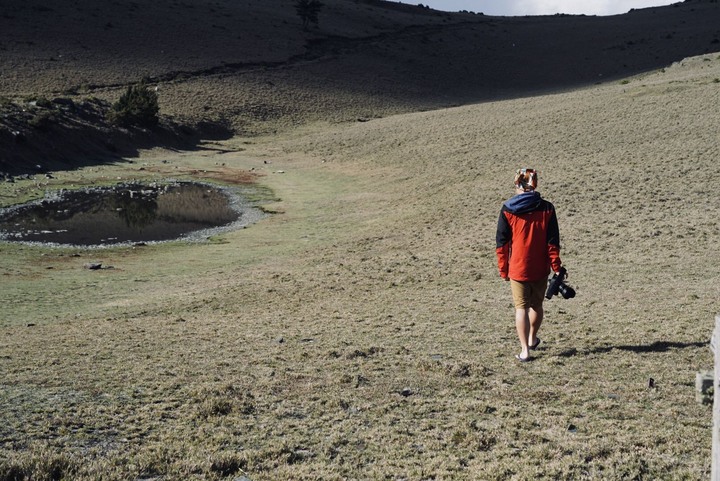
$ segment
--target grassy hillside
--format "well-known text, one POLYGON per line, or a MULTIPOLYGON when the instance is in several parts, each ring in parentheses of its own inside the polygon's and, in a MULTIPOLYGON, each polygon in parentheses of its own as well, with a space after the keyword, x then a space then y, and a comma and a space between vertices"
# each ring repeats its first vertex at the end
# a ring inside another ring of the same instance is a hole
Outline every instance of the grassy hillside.
MULTIPOLYGON (((720 54, 716 52, 675 61, 615 72, 626 77, 604 82, 542 72, 529 63, 524 79, 557 77, 562 80, 523 84, 518 98, 511 70, 492 71, 498 80, 507 72, 503 98, 459 106, 461 97, 480 99, 485 91, 447 76, 421 78, 432 49, 413 59, 415 83, 395 84, 405 65, 399 57, 353 84, 340 66, 361 66, 359 60, 383 58, 364 43, 290 66, 200 75, 158 85, 174 115, 203 119, 226 114, 237 134, 223 141, 205 141, 192 150, 144 149, 134 158, 54 172, 54 177, 1 184, 0 200, 5 205, 57 188, 130 179, 194 178, 229 184, 245 182, 250 172, 265 193, 259 202, 274 215, 248 228, 193 244, 180 243, 96 250, 0 244, 0 479, 244 479, 519 479, 701 479, 709 476, 712 427, 711 408, 694 402, 694 373, 713 367, 709 341, 720 295, 720 273, 712 266, 720 236, 720 200, 712 194, 712 177, 719 154, 720 54), (519 365, 510 292, 495 270, 494 233, 500 204, 512 194, 512 173, 522 165, 540 169, 540 190, 558 209, 564 260, 578 297, 550 300, 536 361, 519 365), (276 117, 248 120, 240 87, 250 80, 267 85, 251 97, 260 104, 286 106, 276 117), (201 91, 213 107, 197 118, 201 91), (88 261, 115 267, 97 271, 82 269, 88 261)), ((413 28, 432 29, 446 41, 460 29, 482 28, 539 33, 547 22, 578 24, 637 22, 634 32, 646 39, 679 40, 683 24, 690 39, 704 37, 679 21, 668 39, 664 29, 640 29, 657 17, 718 13, 718 4, 694 2, 607 18, 573 17, 499 18, 408 13, 373 3, 337 1, 329 11, 343 11, 349 37, 389 35, 393 55, 409 55, 413 28)), ((625 40, 615 59, 652 43, 625 40)), ((319 36, 333 34, 328 17, 321 17, 319 36)), ((437 64, 462 65, 457 58, 441 57, 437 64)), ((102 87, 92 94, 112 96, 115 87, 102 87)), ((506 51, 506 66, 522 65, 506 51)), ((300 24, 289 14, 287 31, 300 24)))
POLYGON ((494 17, 477 14, 451 14, 389 2, 371 0, 332 0, 322 9, 318 24, 305 32, 290 0, 223 0, 183 2, 175 0, 102 4, 88 0, 64 0, 51 4, 38 0, 5 5, 0 20, 0 96, 0 112, 9 101, 26 113, 5 113, 0 120, 0 172, 36 166, 35 158, 46 157, 45 168, 61 171, 88 159, 117 159, 136 154, 136 146, 158 145, 186 149, 197 144, 199 138, 227 138, 232 132, 250 135, 279 132, 312 122, 344 122, 476 102, 556 91, 620 78, 664 67, 686 57, 718 51, 720 11, 712 0, 687 1, 666 7, 636 10, 617 16, 494 17), (107 109, 127 87, 146 78, 158 92, 165 127, 148 140, 145 133, 114 131, 97 116, 97 101, 107 109), (71 99, 78 110, 57 107, 48 112, 34 100, 71 99), (37 129, 38 117, 53 116, 37 129))

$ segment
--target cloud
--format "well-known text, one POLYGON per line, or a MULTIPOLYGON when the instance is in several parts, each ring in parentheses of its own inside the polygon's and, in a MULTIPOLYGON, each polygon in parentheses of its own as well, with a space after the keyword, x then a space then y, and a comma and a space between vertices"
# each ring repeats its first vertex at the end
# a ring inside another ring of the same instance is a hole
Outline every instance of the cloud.
POLYGON ((608 15, 625 13, 634 8, 644 8, 652 6, 665 5, 676 2, 673 0, 654 0, 587 0, 583 2, 578 2, 574 0, 516 0, 505 2, 507 7, 512 12, 505 15, 548 15, 558 13, 595 15, 608 15))
POLYGON ((529 15, 552 15, 558 13, 595 15, 606 15, 623 14, 634 8, 643 8, 655 6, 667 5, 678 2, 680 0, 587 0, 580 2, 576 0, 426 0, 422 2, 415 1, 406 3, 422 3, 436 9, 448 11, 455 11, 466 10, 484 13, 488 15, 516 16, 529 15))

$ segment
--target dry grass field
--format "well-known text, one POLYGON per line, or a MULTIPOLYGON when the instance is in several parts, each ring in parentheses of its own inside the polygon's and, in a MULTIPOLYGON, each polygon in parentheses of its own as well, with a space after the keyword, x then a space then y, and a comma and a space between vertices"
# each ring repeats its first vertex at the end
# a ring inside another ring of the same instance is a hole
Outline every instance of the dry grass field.
MULTIPOLYGON (((43 177, 0 184, 0 204, 9 205, 55 189, 137 179, 193 178, 243 188, 252 179, 255 200, 273 215, 245 229, 212 237, 207 241, 87 250, 0 243, 0 480, 698 480, 710 474, 712 408, 695 402, 694 373, 713 367, 709 340, 720 305, 720 198, 715 194, 720 143, 720 54, 714 48, 720 5, 696 1, 609 18, 559 16, 507 19, 461 14, 439 15, 382 2, 330 0, 319 28, 303 33, 288 1, 205 2, 158 1, 93 7, 94 2, 64 0, 67 10, 28 0, 25 8, 2 5, 0 94, 16 102, 31 94, 115 99, 126 83, 148 75, 159 85, 162 112, 179 122, 226 121, 236 134, 224 140, 205 141, 188 150, 143 149, 137 158, 99 159, 43 177), (565 262, 578 297, 547 301, 542 343, 533 363, 519 364, 509 288, 497 275, 494 236, 500 204, 512 194, 512 174, 521 165, 540 169, 540 192, 557 206, 565 262), (62 44, 38 33, 29 19, 55 17, 62 44), (135 18, 138 35, 122 37, 128 49, 101 45, 135 18), (186 49, 167 33, 185 22, 199 29, 186 49), (542 58, 537 38, 553 30, 545 46, 565 39, 566 50, 549 48, 542 58), (489 36, 481 49, 468 46, 470 34, 489 36), (163 22, 151 23, 142 9, 159 9, 163 22), (217 32, 225 50, 215 50, 207 32, 217 32), (148 35, 157 45, 168 57, 152 57, 148 35), (232 31, 230 21, 240 17, 249 30, 232 31), (113 269, 83 270, 87 262, 99 262, 113 269), (70 52, 68 64, 58 60, 62 48, 70 52), (326 51, 308 53, 314 40, 326 51), (523 43, 530 53, 512 53, 523 43)), ((0 143, 0 158, 12 162, 15 146, 0 143)))

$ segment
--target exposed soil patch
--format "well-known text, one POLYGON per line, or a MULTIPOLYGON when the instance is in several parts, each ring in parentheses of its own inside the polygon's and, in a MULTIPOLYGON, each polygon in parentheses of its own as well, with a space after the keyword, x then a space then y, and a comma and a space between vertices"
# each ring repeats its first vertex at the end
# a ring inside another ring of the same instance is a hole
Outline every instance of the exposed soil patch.
POLYGON ((157 173, 167 177, 178 176, 188 176, 198 178, 202 178, 232 185, 243 185, 258 183, 259 178, 265 175, 264 173, 232 168, 223 166, 219 168, 205 169, 200 169, 184 167, 176 167, 171 169, 158 166, 143 168, 142 169, 152 173, 157 173))

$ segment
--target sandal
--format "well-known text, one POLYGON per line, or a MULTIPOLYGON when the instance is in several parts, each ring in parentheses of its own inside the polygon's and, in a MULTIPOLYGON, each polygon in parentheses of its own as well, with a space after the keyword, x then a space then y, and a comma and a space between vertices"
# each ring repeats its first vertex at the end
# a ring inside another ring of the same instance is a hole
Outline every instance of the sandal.
POLYGON ((515 357, 518 361, 522 362, 522 363, 531 361, 532 358, 529 356, 524 358, 519 355, 521 354, 519 354, 515 355, 515 357))

